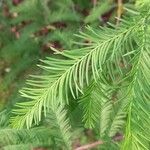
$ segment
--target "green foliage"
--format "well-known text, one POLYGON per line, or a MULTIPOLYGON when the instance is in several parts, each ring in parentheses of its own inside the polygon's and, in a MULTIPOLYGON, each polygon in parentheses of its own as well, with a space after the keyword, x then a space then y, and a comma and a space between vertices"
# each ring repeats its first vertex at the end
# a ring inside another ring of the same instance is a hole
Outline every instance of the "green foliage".
MULTIPOLYGON (((21 121, 25 122, 20 124, 27 122, 32 122, 34 119, 36 124, 41 120, 41 111, 44 106, 44 114, 46 114, 48 107, 58 99, 62 103, 69 104, 69 100, 68 96, 69 92, 72 94, 73 98, 78 97, 79 93, 83 93, 83 87, 89 84, 89 83, 92 78, 96 81, 100 75, 98 70, 102 71, 103 64, 108 61, 108 65, 103 68, 110 72, 110 77, 113 82, 114 71, 112 72, 111 64, 114 57, 116 62, 116 66, 119 62, 118 62, 120 54, 126 50, 124 46, 127 44, 129 45, 129 48, 133 48, 127 43, 131 43, 130 38, 124 39, 124 37, 131 36, 135 34, 135 30, 139 28, 140 24, 133 24, 130 20, 130 24, 124 24, 122 27, 115 30, 108 28, 106 30, 102 28, 102 29, 94 31, 93 29, 89 27, 88 30, 89 33, 82 33, 78 36, 85 40, 89 39, 90 43, 87 44, 81 43, 83 45, 87 45, 83 48, 81 48, 70 51, 66 50, 62 52, 56 51, 58 50, 53 49, 58 55, 62 55, 62 57, 48 57, 47 60, 43 60, 44 65, 38 65, 48 73, 41 76, 32 76, 33 79, 26 81, 29 87, 23 88, 20 92, 23 97, 30 99, 32 99, 32 101, 16 104, 20 109, 20 114, 24 119, 21 121), (125 43, 125 45, 122 45, 123 40, 125 43), (117 50, 119 53, 115 54, 117 50), (120 51, 122 47, 123 51, 120 51), (109 31, 110 35, 107 34, 109 31), (37 79, 39 80, 34 80, 34 78, 37 79), (31 121, 26 121, 29 119, 31 121), (103 37, 100 36, 103 35, 103 37)), ((17 113, 19 113, 18 109, 13 111, 17 113)), ((31 127, 31 123, 27 126, 27 127, 31 127)), ((101 76, 105 78, 105 74, 101 76)))
POLYGON ((40 146, 46 144, 50 144, 51 142, 49 136, 53 137, 52 136, 51 131, 46 128, 36 128, 29 130, 26 129, 22 130, 10 129, 5 128, 0 130, 0 138, 2 149, 9 149, 9 147, 11 148, 14 144, 17 150, 20 146, 21 147, 24 149, 23 147, 28 145, 28 150, 29 148, 29 147, 38 146, 38 145, 40 146))
MULTIPOLYGON (((37 0, 25 0, 16 6, 9 0, 5 0, 2 4, 0 8, 1 13, 0 14, 0 57, 1 61, 0 66, 0 79, 3 78, 1 82, 0 90, 5 93, 6 90, 12 92, 13 87, 21 86, 14 81, 19 78, 23 79, 25 72, 33 72, 38 70, 33 69, 33 65, 37 63, 39 58, 43 58, 43 56, 47 55, 51 55, 49 46, 59 47, 61 49, 67 48, 71 48, 72 44, 71 43, 71 39, 73 40, 72 32, 76 33, 76 28, 79 28, 80 18, 81 18, 79 14, 73 10, 73 2, 69 0, 67 3, 65 1, 53 1, 53 2, 49 0, 45 1, 37 0), (5 65, 1 69, 1 63, 5 65), (8 68, 8 72, 6 71, 8 68)), ((13 97, 17 100, 17 95, 13 97)), ((1 94, 0 96, 5 100, 1 94)))
POLYGON ((101 18, 98 17, 104 14, 104 12, 108 12, 107 11, 112 9, 113 5, 112 6, 112 2, 108 1, 103 1, 103 3, 102 2, 98 2, 103 4, 101 4, 100 4, 93 8, 90 14, 91 15, 89 15, 85 18, 85 22, 88 23, 95 21, 96 20, 101 18))
MULTIPOLYGON (((105 142, 97 149, 148 150, 150 147, 150 132, 149 128, 150 124, 150 104, 149 100, 150 86, 150 65, 149 61, 150 53, 150 45, 149 38, 150 30, 149 25, 150 19, 149 2, 145 0, 142 1, 138 0, 135 5, 135 11, 130 11, 120 21, 119 25, 108 23, 107 26, 98 28, 90 26, 87 26, 85 30, 76 35, 74 45, 66 43, 66 49, 72 47, 72 50, 65 50, 61 51, 56 48, 51 46, 51 50, 54 54, 41 61, 38 65, 44 72, 31 76, 26 82, 26 86, 20 90, 21 96, 25 99, 21 102, 18 102, 13 109, 10 118, 10 111, 5 111, 0 114, 0 131, 0 145, 4 150, 15 149, 29 149, 40 146, 54 149, 72 149, 73 141, 75 134, 79 127, 85 129, 92 130, 96 140, 101 140, 105 142), (122 138, 117 140, 119 134, 122 138)), ((66 7, 64 1, 52 3, 53 7, 59 15, 56 17, 51 17, 56 13, 51 13, 49 1, 32 0, 30 8, 28 0, 23 3, 24 7, 18 7, 13 10, 23 12, 23 18, 18 17, 13 23, 19 23, 21 19, 28 18, 37 21, 37 27, 35 31, 42 26, 58 20, 65 21, 67 20, 71 22, 75 20, 77 24, 81 17, 75 16, 75 12, 69 14, 70 7, 66 7), (41 18, 45 16, 44 20, 39 20, 36 16, 38 13, 41 18), (33 9, 32 15, 26 13, 33 9), (56 10, 61 6, 62 10, 56 10), (37 10, 37 5, 40 9, 37 10), (42 14, 49 14, 47 16, 42 14)), ((94 22, 100 12, 101 15, 105 10, 101 9, 106 5, 105 2, 103 6, 98 5, 92 9, 91 14, 85 18, 85 22, 94 22)), ((64 37, 71 34, 58 31, 54 31, 53 37, 49 36, 43 39, 49 40, 51 38, 65 38, 64 42, 70 37, 64 37)), ((67 5, 71 6, 76 1, 67 1, 67 5)), ((33 33, 33 29, 29 29, 24 30, 33 33)), ((81 0, 79 3, 82 4, 81 0)))
POLYGON ((57 135, 59 132, 59 136, 61 140, 62 138, 62 141, 66 147, 67 149, 71 149, 71 136, 72 136, 70 131, 71 127, 70 126, 69 121, 66 117, 67 112, 66 111, 64 107, 63 106, 63 105, 58 104, 54 104, 51 108, 51 113, 48 115, 47 120, 49 123, 49 124, 54 126, 56 131, 58 132, 57 135))

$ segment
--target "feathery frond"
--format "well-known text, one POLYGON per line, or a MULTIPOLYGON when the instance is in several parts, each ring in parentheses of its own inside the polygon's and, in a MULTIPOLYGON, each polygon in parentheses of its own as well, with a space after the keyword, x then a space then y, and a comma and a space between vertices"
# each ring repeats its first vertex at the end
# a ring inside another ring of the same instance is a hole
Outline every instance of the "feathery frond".
POLYGON ((104 85, 100 84, 100 83, 99 79, 98 82, 92 82, 89 87, 85 90, 84 95, 81 97, 80 98, 79 102, 81 106, 81 109, 83 109, 83 122, 85 122, 85 127, 90 128, 94 128, 98 122, 99 120, 101 110, 102 112, 102 107, 103 103, 105 103, 109 98, 108 96, 110 92, 108 89, 106 91, 106 87, 104 85), (106 94, 103 93, 108 93, 106 94))
POLYGON ((133 67, 129 75, 132 77, 132 80, 128 90, 129 94, 128 99, 130 99, 130 104, 128 107, 128 119, 126 131, 126 135, 124 144, 123 149, 129 148, 135 150, 139 150, 143 149, 144 150, 148 150, 150 146, 150 137, 149 139, 150 132, 149 128, 150 124, 150 108, 149 110, 150 102, 149 103, 150 95, 149 97, 150 89, 150 80, 149 76, 150 74, 149 70, 150 68, 150 64, 148 60, 150 56, 150 44, 148 39, 150 38, 149 35, 149 27, 146 25, 149 20, 150 15, 148 15, 143 21, 143 25, 140 32, 139 33, 139 37, 141 37, 141 41, 138 42, 138 50, 134 58, 133 67))
POLYGON ((38 128, 29 129, 31 130, 25 129, 20 129, 20 130, 8 128, 2 129, 0 129, 0 144, 3 150, 12 148, 11 147, 15 149, 15 148, 19 150, 19 149, 21 146, 24 150, 25 148, 30 150, 32 146, 33 147, 48 145, 51 145, 52 142, 51 139, 53 136, 52 129, 41 127, 36 127, 38 128))
POLYGON ((19 113, 19 121, 16 117, 16 121, 13 122, 19 122, 20 126, 27 124, 27 127, 31 127, 33 120, 37 125, 41 118, 41 112, 43 107, 45 116, 47 112, 47 107, 53 103, 58 100, 62 103, 69 103, 68 95, 71 91, 72 96, 75 98, 79 96, 79 93, 83 93, 83 87, 89 84, 92 75, 95 81, 96 81, 99 76, 99 70, 102 70, 102 66, 105 64, 108 59, 112 59, 121 53, 121 49, 125 47, 128 42, 130 43, 131 41, 130 39, 137 31, 139 24, 126 21, 122 27, 117 29, 104 28, 94 31, 92 28, 88 27, 88 33, 82 33, 77 36, 84 40, 89 40, 88 44, 84 43, 80 43, 86 47, 69 51, 59 52, 57 51, 55 52, 61 56, 53 57, 48 57, 47 60, 43 60, 44 65, 38 65, 48 73, 40 76, 33 76, 32 75, 33 79, 27 81, 28 87, 24 88, 20 91, 22 96, 26 98, 31 99, 31 101, 17 104, 18 109, 13 111, 18 115, 19 113), (131 36, 128 38, 126 37, 131 36))
POLYGON ((55 103, 51 109, 50 113, 48 114, 47 119, 48 124, 54 128, 59 134, 57 135, 59 139, 59 141, 61 140, 64 145, 67 149, 71 149, 71 137, 72 135, 70 129, 71 131, 71 127, 69 123, 69 119, 65 118, 67 117, 67 113, 63 105, 57 104, 55 103))
POLYGON ((27 87, 23 88, 20 92, 22 96, 28 100, 25 102, 15 104, 17 108, 13 110, 14 116, 11 121, 12 126, 18 128, 28 127, 28 129, 34 126, 39 125, 43 118, 44 117, 48 117, 50 121, 49 125, 59 132, 59 140, 66 149, 71 149, 71 137, 69 121, 65 107, 65 106, 70 104, 72 100, 79 100, 79 104, 81 107, 83 114, 82 120, 85 124, 85 128, 93 128, 101 139, 107 138, 112 145, 113 138, 117 133, 125 134, 124 142, 121 146, 122 149, 141 150, 148 150, 150 145, 150 129, 149 131, 150 121, 149 97, 150 89, 150 65, 149 61, 150 53, 149 49, 150 49, 149 35, 150 31, 149 25, 150 19, 150 13, 147 0, 145 2, 141 7, 146 9, 143 12, 140 8, 138 13, 136 13, 134 17, 125 18, 120 20, 121 22, 120 26, 115 26, 109 23, 107 27, 102 27, 99 29, 94 29, 91 27, 87 27, 85 31, 76 36, 80 39, 81 42, 75 42, 78 48, 72 50, 58 51, 54 48, 51 49, 55 52, 55 55, 47 58, 46 60, 41 60, 42 64, 37 65, 46 72, 41 75, 32 75, 30 79, 27 82, 27 87), (126 128, 124 132, 123 131, 126 120, 126 128))

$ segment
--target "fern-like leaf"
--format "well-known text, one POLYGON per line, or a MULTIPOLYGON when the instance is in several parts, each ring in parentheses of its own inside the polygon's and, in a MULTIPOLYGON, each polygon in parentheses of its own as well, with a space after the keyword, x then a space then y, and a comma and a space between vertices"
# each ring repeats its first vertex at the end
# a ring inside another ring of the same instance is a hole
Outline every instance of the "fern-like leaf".
POLYGON ((87 33, 82 33, 77 36, 84 40, 88 40, 89 42, 88 44, 84 43, 80 43, 86 47, 68 51, 60 52, 56 51, 56 53, 60 55, 56 57, 48 57, 47 60, 42 61, 45 65, 38 65, 47 72, 45 75, 37 76, 31 76, 34 78, 27 81, 28 87, 24 88, 20 91, 22 96, 26 98, 31 99, 31 101, 17 104, 18 109, 15 109, 13 112, 19 116, 14 119, 13 124, 16 124, 17 122, 20 127, 26 124, 28 128, 31 127, 32 123, 38 124, 41 119, 41 113, 43 108, 45 116, 47 114, 48 108, 51 104, 58 100, 62 103, 69 103, 68 94, 70 92, 75 99, 79 96, 79 93, 83 93, 83 88, 90 83, 92 75, 96 82, 99 75, 99 70, 102 70, 102 67, 107 60, 111 58, 112 59, 122 53, 121 50, 128 42, 132 42, 126 37, 134 35, 138 28, 139 24, 126 21, 122 27, 117 29, 103 28, 99 30, 94 31, 92 28, 88 27, 87 33))
POLYGON ((141 41, 138 42, 138 46, 139 46, 138 50, 134 58, 133 67, 129 75, 133 78, 129 87, 129 94, 130 104, 128 107, 128 120, 127 124, 125 141, 123 147, 123 149, 127 149, 127 146, 129 149, 136 150, 148 150, 150 147, 150 137, 149 139, 150 132, 149 128, 150 124, 150 108, 149 110, 150 102, 149 103, 150 95, 149 97, 150 89, 150 80, 149 76, 150 72, 149 73, 150 65, 149 61, 150 53, 150 44, 148 39, 150 38, 149 33, 148 21, 149 21, 150 17, 149 13, 143 20, 143 24, 139 33, 139 37, 141 37, 141 41))

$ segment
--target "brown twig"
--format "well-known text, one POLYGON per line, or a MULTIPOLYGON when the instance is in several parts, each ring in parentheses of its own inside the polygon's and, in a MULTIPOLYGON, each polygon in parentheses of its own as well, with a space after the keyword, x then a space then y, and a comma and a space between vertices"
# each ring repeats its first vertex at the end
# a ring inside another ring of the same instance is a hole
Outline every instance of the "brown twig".
POLYGON ((92 0, 92 1, 94 8, 97 4, 97 0, 92 0))
POLYGON ((123 10, 123 0, 118 0, 118 4, 117 15, 117 26, 119 24, 120 20, 123 10))
POLYGON ((97 141, 95 142, 90 144, 84 145, 75 149, 76 150, 86 150, 92 148, 93 148, 99 145, 104 144, 104 142, 102 141, 97 141))
MULTIPOLYGON (((99 145, 101 145, 105 143, 104 141, 100 140, 89 144, 87 144, 76 148, 73 150, 88 150, 92 148, 97 147, 99 145)), ((121 134, 119 134, 115 136, 111 139, 114 141, 121 141, 123 139, 123 135, 121 134)))

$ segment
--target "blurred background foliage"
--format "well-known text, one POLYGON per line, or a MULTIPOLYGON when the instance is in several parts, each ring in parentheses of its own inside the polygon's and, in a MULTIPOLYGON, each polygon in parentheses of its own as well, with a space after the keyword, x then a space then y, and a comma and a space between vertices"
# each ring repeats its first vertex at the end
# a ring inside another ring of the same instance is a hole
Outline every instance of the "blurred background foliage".
MULTIPOLYGON (((118 0, 0 0, 0 109, 6 108, 11 108, 12 105, 18 101, 24 101, 23 97, 19 97, 18 90, 25 84, 25 80, 29 74, 40 74, 40 70, 34 65, 41 62, 38 60, 44 58, 47 56, 53 55, 53 51, 50 50, 50 46, 62 51, 65 49, 69 49, 70 50, 75 47, 74 41, 78 41, 78 38, 73 35, 85 29, 83 28, 87 25, 97 28, 100 26, 107 26, 106 22, 110 22, 116 24, 118 23, 118 19, 116 17, 120 18, 125 12, 124 7, 130 8, 134 4, 134 0, 122 0, 121 7, 118 0)), ((79 128, 76 132, 74 137, 78 136, 74 143, 75 143, 74 147, 85 142, 89 142, 94 139, 93 134, 90 129, 83 132, 83 129, 79 128), (80 132, 80 138, 78 135, 80 132)), ((38 128, 39 132, 43 133, 43 137, 49 137, 50 133, 46 131, 42 128, 38 128)), ((21 132, 23 132, 26 136, 23 138, 29 140, 25 142, 32 141, 33 137, 29 137, 25 130, 21 132)), ((11 136, 8 140, 15 143, 12 139, 16 138, 11 136)), ((13 136, 20 134, 14 131, 13 136)), ((36 129, 30 130, 32 135, 36 129)), ((5 117, 5 115, 0 115, 0 119, 4 119, 1 116, 5 117)), ((9 123, 4 121, 5 127, 9 123)), ((1 139, 3 134, 1 131, 0 135, 1 139)), ((36 144, 39 142, 37 138, 36 144)), ((78 117, 76 121, 78 122, 79 118, 78 117)), ((83 42, 89 42, 88 40, 83 42)))
MULTIPOLYGON (((75 47, 74 41, 79 40, 73 35, 80 31, 84 30, 84 26, 89 25, 96 27, 101 26, 105 26, 107 21, 117 23, 117 19, 115 17, 120 17, 124 12, 122 8, 118 7, 118 0, 1 0, 0 3, 0 109, 2 109, 7 103, 7 107, 10 106, 17 101, 22 99, 18 93, 18 89, 23 86, 25 80, 28 76, 28 74, 39 74, 40 71, 35 66, 40 58, 51 55, 53 53, 50 49, 51 46, 61 51, 64 49, 70 49, 75 47)), ((122 0, 122 7, 131 7, 135 0, 122 0)))

